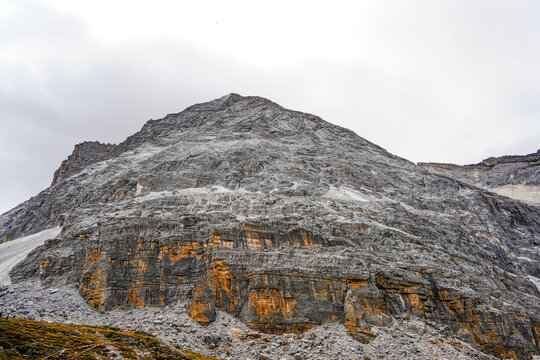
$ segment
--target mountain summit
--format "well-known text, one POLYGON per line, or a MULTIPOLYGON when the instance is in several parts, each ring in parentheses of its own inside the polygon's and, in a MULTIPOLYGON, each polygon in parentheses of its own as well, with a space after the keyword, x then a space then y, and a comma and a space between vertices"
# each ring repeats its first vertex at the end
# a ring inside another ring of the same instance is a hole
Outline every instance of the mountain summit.
POLYGON ((147 122, 141 130, 118 145, 80 146, 59 170, 51 187, 0 217, 0 234, 5 241, 60 225, 62 233, 32 253, 10 273, 14 283, 38 278, 43 286, 75 285, 88 304, 102 311, 188 302, 188 314, 200 324, 212 324, 220 310, 229 313, 253 329, 268 333, 301 333, 324 323, 340 322, 353 337, 367 344, 378 336, 373 326, 385 327, 409 318, 444 327, 448 333, 486 353, 500 357, 527 358, 540 353, 540 292, 534 284, 540 276, 540 207, 516 201, 424 168, 393 155, 353 133, 310 114, 288 110, 264 98, 230 95, 188 108, 182 112, 147 122))

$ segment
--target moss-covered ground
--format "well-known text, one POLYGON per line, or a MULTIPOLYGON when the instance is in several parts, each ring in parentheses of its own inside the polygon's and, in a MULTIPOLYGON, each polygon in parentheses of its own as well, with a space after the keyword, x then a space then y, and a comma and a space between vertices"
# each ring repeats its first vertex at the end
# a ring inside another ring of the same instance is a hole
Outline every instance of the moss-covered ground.
POLYGON ((165 360, 169 359, 190 360, 216 360, 214 358, 194 353, 187 350, 174 348, 143 332, 137 331, 124 331, 114 327, 102 326, 73 325, 56 323, 49 323, 20 319, 10 319, 0 318, 0 359, 84 359, 88 360, 107 359, 154 359, 165 360))

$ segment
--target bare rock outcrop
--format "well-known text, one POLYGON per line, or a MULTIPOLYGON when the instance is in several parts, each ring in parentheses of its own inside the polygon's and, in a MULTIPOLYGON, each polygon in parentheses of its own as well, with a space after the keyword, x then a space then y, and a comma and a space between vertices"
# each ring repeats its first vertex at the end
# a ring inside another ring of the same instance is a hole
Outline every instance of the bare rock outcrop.
POLYGON ((410 316, 448 328, 448 334, 470 343, 484 353, 524 360, 540 353, 540 292, 531 280, 540 278, 540 207, 516 201, 432 171, 391 154, 346 129, 331 124, 313 115, 288 110, 266 99, 232 94, 147 123, 103 160, 92 163, 0 217, 0 235, 13 238, 56 225, 63 226, 61 234, 33 252, 10 273, 13 282, 38 278, 44 286, 75 284, 89 305, 99 310, 168 305, 187 300, 189 315, 201 324, 212 324, 219 309, 233 315, 253 329, 270 333, 301 333, 326 322, 341 322, 355 338, 367 343, 377 337, 371 328, 390 326, 398 319, 410 316))
POLYGON ((510 197, 519 200, 523 200, 536 203, 540 203, 540 149, 537 152, 526 155, 516 155, 497 157, 490 157, 477 164, 465 165, 464 166, 452 164, 440 163, 419 163, 418 165, 430 169, 435 172, 456 178, 493 191, 501 195, 510 197))
POLYGON ((90 142, 85 142, 75 145, 74 149, 71 155, 69 155, 67 159, 62 162, 59 168, 55 171, 51 185, 51 186, 76 173, 88 166, 104 159, 112 153, 116 146, 113 144, 104 144, 97 141, 90 142))

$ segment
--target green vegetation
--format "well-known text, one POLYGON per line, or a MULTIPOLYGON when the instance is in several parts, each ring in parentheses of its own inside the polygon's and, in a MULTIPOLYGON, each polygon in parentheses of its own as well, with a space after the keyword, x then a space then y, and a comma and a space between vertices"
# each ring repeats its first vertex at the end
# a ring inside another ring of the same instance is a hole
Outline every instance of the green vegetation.
POLYGON ((75 325, 39 322, 21 319, 6 319, 0 318, 0 359, 79 359, 92 360, 116 358, 121 359, 147 359, 166 360, 170 359, 187 360, 217 360, 214 358, 205 356, 181 349, 174 348, 143 332, 137 331, 124 331, 114 327, 100 326, 75 325))
POLYGON ((181 351, 187 355, 189 359, 204 360, 216 360, 216 358, 211 357, 196 353, 189 351, 190 350, 181 349, 181 351))

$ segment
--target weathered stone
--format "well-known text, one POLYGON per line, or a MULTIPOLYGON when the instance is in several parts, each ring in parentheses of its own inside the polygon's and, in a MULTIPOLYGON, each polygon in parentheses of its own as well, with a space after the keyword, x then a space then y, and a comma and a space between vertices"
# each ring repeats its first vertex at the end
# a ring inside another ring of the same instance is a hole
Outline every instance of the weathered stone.
POLYGON ((526 155, 519 155, 496 157, 490 157, 477 164, 467 165, 462 166, 453 164, 437 163, 419 163, 418 165, 428 168, 435 172, 456 178, 493 191, 501 195, 507 196, 516 199, 530 201, 536 203, 540 203, 540 149, 537 152, 526 155))
POLYGON ((330 124, 315 116, 288 110, 263 98, 231 95, 147 123, 140 131, 115 147, 104 160, 91 163, 0 217, 0 237, 14 238, 58 224, 64 227, 58 238, 33 252, 10 273, 14 282, 38 277, 45 286, 76 284, 87 303, 99 310, 168 305, 187 300, 191 318, 205 325, 214 322, 219 309, 237 317, 255 330, 270 333, 300 333, 327 322, 341 322, 352 335, 364 342, 377 341, 372 326, 394 326, 397 320, 408 316, 447 326, 450 334, 461 337, 483 351, 500 357, 527 358, 540 352, 540 292, 530 280, 540 276, 540 212, 538 206, 509 199, 428 170, 389 153, 348 130, 330 124))
MULTIPOLYGON (((82 170, 88 166, 104 159, 111 154, 115 147, 113 144, 105 144, 96 141, 92 142, 85 142, 75 145, 73 152, 67 159, 63 161, 59 169, 55 171, 51 185, 51 186, 72 175, 82 170)), ((51 213, 51 217, 54 218, 54 213, 51 213)))

